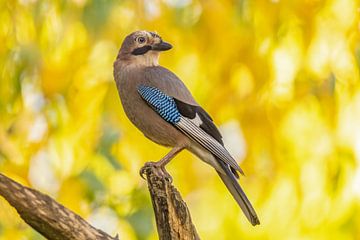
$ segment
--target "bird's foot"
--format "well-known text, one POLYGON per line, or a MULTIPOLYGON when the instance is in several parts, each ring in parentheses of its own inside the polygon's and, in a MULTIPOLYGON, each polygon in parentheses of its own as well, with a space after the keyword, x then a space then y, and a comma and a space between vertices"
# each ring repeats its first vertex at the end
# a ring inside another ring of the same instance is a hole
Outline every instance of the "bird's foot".
POLYGON ((144 179, 145 179, 144 174, 146 174, 149 169, 152 168, 153 168, 154 171, 153 172, 158 176, 162 178, 164 178, 171 183, 172 182, 172 178, 171 176, 166 170, 164 166, 158 162, 146 162, 144 166, 140 169, 140 176, 144 179))

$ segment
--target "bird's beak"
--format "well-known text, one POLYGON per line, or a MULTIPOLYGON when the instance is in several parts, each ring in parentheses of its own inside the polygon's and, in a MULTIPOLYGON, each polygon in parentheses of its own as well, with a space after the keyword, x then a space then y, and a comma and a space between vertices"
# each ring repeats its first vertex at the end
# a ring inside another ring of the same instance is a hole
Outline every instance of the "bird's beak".
POLYGON ((152 45, 152 50, 159 51, 163 51, 170 50, 172 47, 172 45, 166 42, 162 41, 161 42, 156 44, 152 45))

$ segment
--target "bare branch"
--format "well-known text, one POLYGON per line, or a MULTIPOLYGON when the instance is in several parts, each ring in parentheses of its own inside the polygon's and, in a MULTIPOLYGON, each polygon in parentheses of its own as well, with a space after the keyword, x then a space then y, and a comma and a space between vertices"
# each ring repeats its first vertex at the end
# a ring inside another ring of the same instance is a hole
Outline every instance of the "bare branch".
MULTIPOLYGON (((1 174, 0 175, 0 193, 18 212, 23 220, 49 240, 95 240, 99 239, 104 240, 117 240, 117 237, 112 237, 102 231, 95 228, 78 215, 63 206, 50 197, 35 190, 24 186, 1 174)), ((191 219, 190 213, 185 203, 176 188, 165 178, 156 174, 157 170, 150 166, 146 171, 148 186, 153 204, 159 238, 161 240, 200 240, 191 219)))
POLYGON ((0 175, 0 193, 17 211, 23 220, 49 240, 90 240, 88 239, 114 240, 119 239, 110 236, 104 232, 93 227, 78 215, 63 206, 50 197, 35 190, 24 186, 1 174, 0 175))

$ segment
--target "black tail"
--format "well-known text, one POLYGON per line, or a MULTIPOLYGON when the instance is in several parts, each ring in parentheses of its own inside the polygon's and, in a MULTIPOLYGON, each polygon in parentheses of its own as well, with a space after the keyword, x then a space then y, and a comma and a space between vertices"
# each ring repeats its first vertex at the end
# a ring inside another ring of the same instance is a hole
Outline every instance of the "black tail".
POLYGON ((250 202, 242 189, 239 184, 236 178, 227 165, 220 160, 218 160, 223 169, 226 174, 225 176, 223 173, 218 172, 218 174, 232 195, 235 199, 247 218, 251 223, 254 226, 260 224, 260 222, 256 213, 250 202))

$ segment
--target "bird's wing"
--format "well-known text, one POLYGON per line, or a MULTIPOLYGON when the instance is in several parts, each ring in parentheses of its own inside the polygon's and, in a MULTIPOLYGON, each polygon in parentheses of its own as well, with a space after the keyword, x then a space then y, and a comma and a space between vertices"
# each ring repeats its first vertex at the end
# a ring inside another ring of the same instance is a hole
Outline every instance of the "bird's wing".
POLYGON ((159 66, 154 66, 156 67, 151 67, 145 68, 143 75, 144 79, 143 84, 157 88, 161 91, 167 95, 179 100, 185 103, 196 106, 198 105, 190 92, 181 80, 173 73, 167 69, 163 67, 159 66))
POLYGON ((205 110, 199 106, 192 96, 190 92, 181 80, 173 73, 167 69, 160 66, 150 67, 145 70, 146 85, 155 87, 161 91, 165 94, 173 98, 180 113, 185 117, 196 120, 202 122, 200 126, 202 129, 218 141, 222 146, 223 144, 222 137, 209 114, 205 110))
POLYGON ((211 136, 218 142, 222 145, 223 145, 222 137, 219 131, 213 122, 212 118, 210 116, 202 107, 185 103, 175 98, 174 99, 174 100, 178 109, 182 116, 192 120, 193 121, 202 129, 211 136))
POLYGON ((173 97, 166 94, 158 88, 150 86, 140 85, 137 90, 141 96, 163 119, 172 124, 185 134, 210 152, 219 159, 230 166, 230 168, 234 169, 243 174, 243 172, 237 163, 225 148, 222 143, 221 135, 212 121, 209 115, 199 106, 187 104, 173 97))

